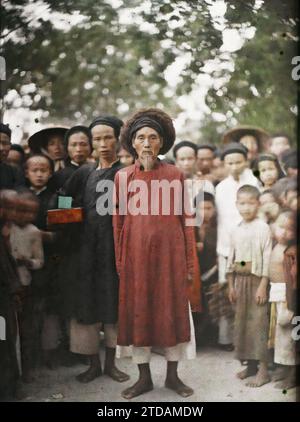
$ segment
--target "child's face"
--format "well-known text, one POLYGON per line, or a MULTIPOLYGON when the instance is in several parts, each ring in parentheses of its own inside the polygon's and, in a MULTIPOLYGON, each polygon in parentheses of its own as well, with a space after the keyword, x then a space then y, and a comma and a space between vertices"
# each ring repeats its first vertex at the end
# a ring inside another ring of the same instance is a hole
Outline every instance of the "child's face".
POLYGON ((215 214, 215 208, 214 204, 210 201, 203 201, 200 206, 200 214, 204 223, 209 223, 214 216, 215 214))
POLYGON ((258 210, 259 206, 259 202, 257 198, 253 195, 248 193, 242 193, 238 194, 236 205, 239 212, 242 217, 245 221, 252 221, 257 215, 258 210))
POLYGON ((262 193, 260 196, 259 201, 261 205, 267 204, 268 203, 272 203, 276 202, 275 198, 273 194, 269 192, 265 193, 262 193))
POLYGON ((278 157, 286 150, 290 148, 289 140, 285 137, 279 136, 280 137, 276 137, 272 138, 270 149, 270 151, 278 157))
POLYGON ((273 231, 276 241, 280 244, 286 245, 291 240, 295 237, 294 229, 294 225, 292 219, 287 216, 283 214, 281 214, 277 219, 274 225, 273 231))
POLYGON ((32 187, 36 189, 40 189, 47 185, 52 173, 51 171, 50 164, 47 158, 41 157, 31 157, 27 162, 26 176, 28 179, 32 187))
POLYGON ((276 165, 273 161, 267 160, 266 161, 262 161, 258 163, 259 177, 264 186, 272 186, 278 179, 278 171, 276 165))
POLYGON ((30 223, 31 223, 35 220, 38 210, 38 205, 39 204, 34 201, 21 199, 16 213, 15 222, 18 226, 23 227, 30 223))
POLYGON ((224 161, 225 167, 228 171, 228 173, 234 177, 236 179, 238 179, 246 167, 247 163, 247 161, 244 155, 240 153, 231 153, 233 154, 228 154, 224 157, 224 161))
POLYGON ((286 203, 288 207, 289 208, 293 211, 297 211, 298 205, 298 197, 297 199, 298 194, 297 190, 289 190, 286 194, 286 203))
POLYGON ((196 166, 196 155, 194 149, 188 146, 184 146, 179 149, 176 153, 176 166, 182 171, 185 176, 185 177, 190 178, 194 175, 196 166))
POLYGON ((64 155, 64 151, 63 142, 60 136, 54 136, 53 137, 52 136, 48 142, 47 147, 46 149, 51 159, 55 161, 56 160, 63 159, 64 155))

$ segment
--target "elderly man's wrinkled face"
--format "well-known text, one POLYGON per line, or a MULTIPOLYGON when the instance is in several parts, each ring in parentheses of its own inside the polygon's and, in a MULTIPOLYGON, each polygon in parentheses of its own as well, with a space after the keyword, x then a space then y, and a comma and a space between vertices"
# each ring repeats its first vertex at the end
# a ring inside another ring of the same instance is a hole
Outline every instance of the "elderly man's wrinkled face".
POLYGON ((5 133, 0 132, 0 162, 6 160, 11 146, 11 142, 9 136, 5 133))
POLYGON ((194 149, 188 146, 184 146, 177 150, 176 155, 176 165, 183 173, 186 178, 190 178, 194 175, 196 168, 196 162, 197 158, 194 149))
POLYGON ((156 160, 160 150, 163 144, 163 141, 157 131, 149 127, 143 127, 136 132, 132 145, 136 152, 139 160, 143 166, 146 172, 152 169, 156 160))

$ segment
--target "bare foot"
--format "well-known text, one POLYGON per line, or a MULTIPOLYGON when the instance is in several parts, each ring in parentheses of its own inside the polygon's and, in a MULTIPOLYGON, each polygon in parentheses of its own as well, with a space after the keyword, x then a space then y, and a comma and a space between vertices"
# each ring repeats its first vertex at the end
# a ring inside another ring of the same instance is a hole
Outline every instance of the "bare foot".
POLYGON ((191 396, 194 392, 191 388, 187 386, 177 377, 178 378, 173 379, 169 379, 167 378, 165 382, 165 387, 170 389, 174 391, 178 394, 183 397, 187 397, 191 396))
POLYGON ((270 382, 270 378, 268 372, 264 369, 259 369, 255 377, 246 384, 247 386, 255 388, 259 387, 265 384, 270 382))
POLYGON ((289 378, 287 378, 275 384, 275 388, 283 390, 293 389, 292 388, 296 387, 296 381, 295 379, 293 380, 289 378))
POLYGON ((280 381, 286 378, 287 377, 287 373, 286 368, 282 367, 278 367, 274 372, 272 379, 274 382, 280 381))
POLYGON ((103 374, 102 373, 101 367, 93 368, 95 367, 90 367, 88 370, 76 376, 77 381, 81 382, 82 383, 87 383, 92 381, 103 374))
POLYGON ((292 388, 296 387, 297 384, 296 379, 296 374, 294 370, 293 369, 289 369, 288 371, 287 369, 288 374, 283 380, 275 384, 275 388, 276 388, 284 390, 292 389, 292 388))
POLYGON ((236 374, 237 378, 238 378, 242 380, 255 375, 257 372, 257 366, 247 366, 246 368, 236 374))
POLYGON ((134 385, 128 388, 121 393, 123 398, 127 399, 131 399, 138 396, 150 391, 153 390, 153 385, 152 380, 145 380, 139 379, 134 385))
POLYGON ((112 367, 104 369, 104 374, 108 375, 110 377, 114 380, 118 382, 124 382, 130 379, 129 375, 119 370, 116 366, 112 366, 112 367))

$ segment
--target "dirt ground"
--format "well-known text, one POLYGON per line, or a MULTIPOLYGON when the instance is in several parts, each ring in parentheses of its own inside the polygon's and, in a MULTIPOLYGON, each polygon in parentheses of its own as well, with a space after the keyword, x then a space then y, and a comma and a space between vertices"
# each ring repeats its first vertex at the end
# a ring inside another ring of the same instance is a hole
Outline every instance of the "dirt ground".
MULTIPOLYGON (((258 388, 247 387, 245 381, 238 380, 235 375, 241 366, 239 362, 234 359, 233 352, 226 352, 208 348, 198 350, 196 360, 182 362, 179 367, 180 375, 184 382, 194 389, 194 394, 185 400, 164 387, 164 380, 166 367, 164 357, 157 354, 153 354, 151 365, 153 380, 155 386, 154 390, 132 400, 146 402, 211 402, 215 401, 226 402, 296 402, 296 388, 286 392, 274 388, 274 383, 270 383, 258 388)), ((137 380, 137 368, 128 358, 117 361, 119 368, 129 374, 132 379, 121 385, 106 376, 102 376, 88 384, 82 384, 75 380, 75 376, 87 367, 83 365, 78 365, 70 368, 60 367, 54 370, 42 369, 35 373, 36 378, 34 383, 26 385, 24 391, 25 395, 22 401, 27 402, 55 402, 59 401, 76 402, 122 402, 127 401, 121 397, 121 391, 137 380)))

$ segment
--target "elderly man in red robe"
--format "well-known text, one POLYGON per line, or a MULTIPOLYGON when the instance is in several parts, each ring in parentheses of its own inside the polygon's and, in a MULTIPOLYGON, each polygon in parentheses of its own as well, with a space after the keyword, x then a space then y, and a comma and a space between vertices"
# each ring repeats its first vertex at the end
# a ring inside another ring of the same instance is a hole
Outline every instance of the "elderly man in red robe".
POLYGON ((195 240, 193 228, 188 222, 191 216, 189 212, 185 212, 189 202, 185 195, 183 173, 174 166, 159 160, 158 155, 166 153, 173 145, 175 138, 175 131, 171 118, 159 109, 146 109, 138 112, 126 123, 121 134, 122 144, 136 159, 134 164, 117 172, 115 179, 115 197, 116 205, 113 219, 117 269, 120 277, 118 350, 120 357, 125 356, 124 351, 130 349, 134 362, 138 364, 139 378, 135 384, 121 393, 124 398, 130 399, 153 389, 150 366, 151 347, 164 348, 167 364, 165 386, 186 398, 193 394, 193 390, 184 384, 178 376, 177 369, 179 360, 195 357, 195 349, 194 332, 188 296, 189 283, 193 275, 193 249, 195 240), (162 190, 157 189, 158 184, 171 187, 167 196, 163 196, 162 190))

